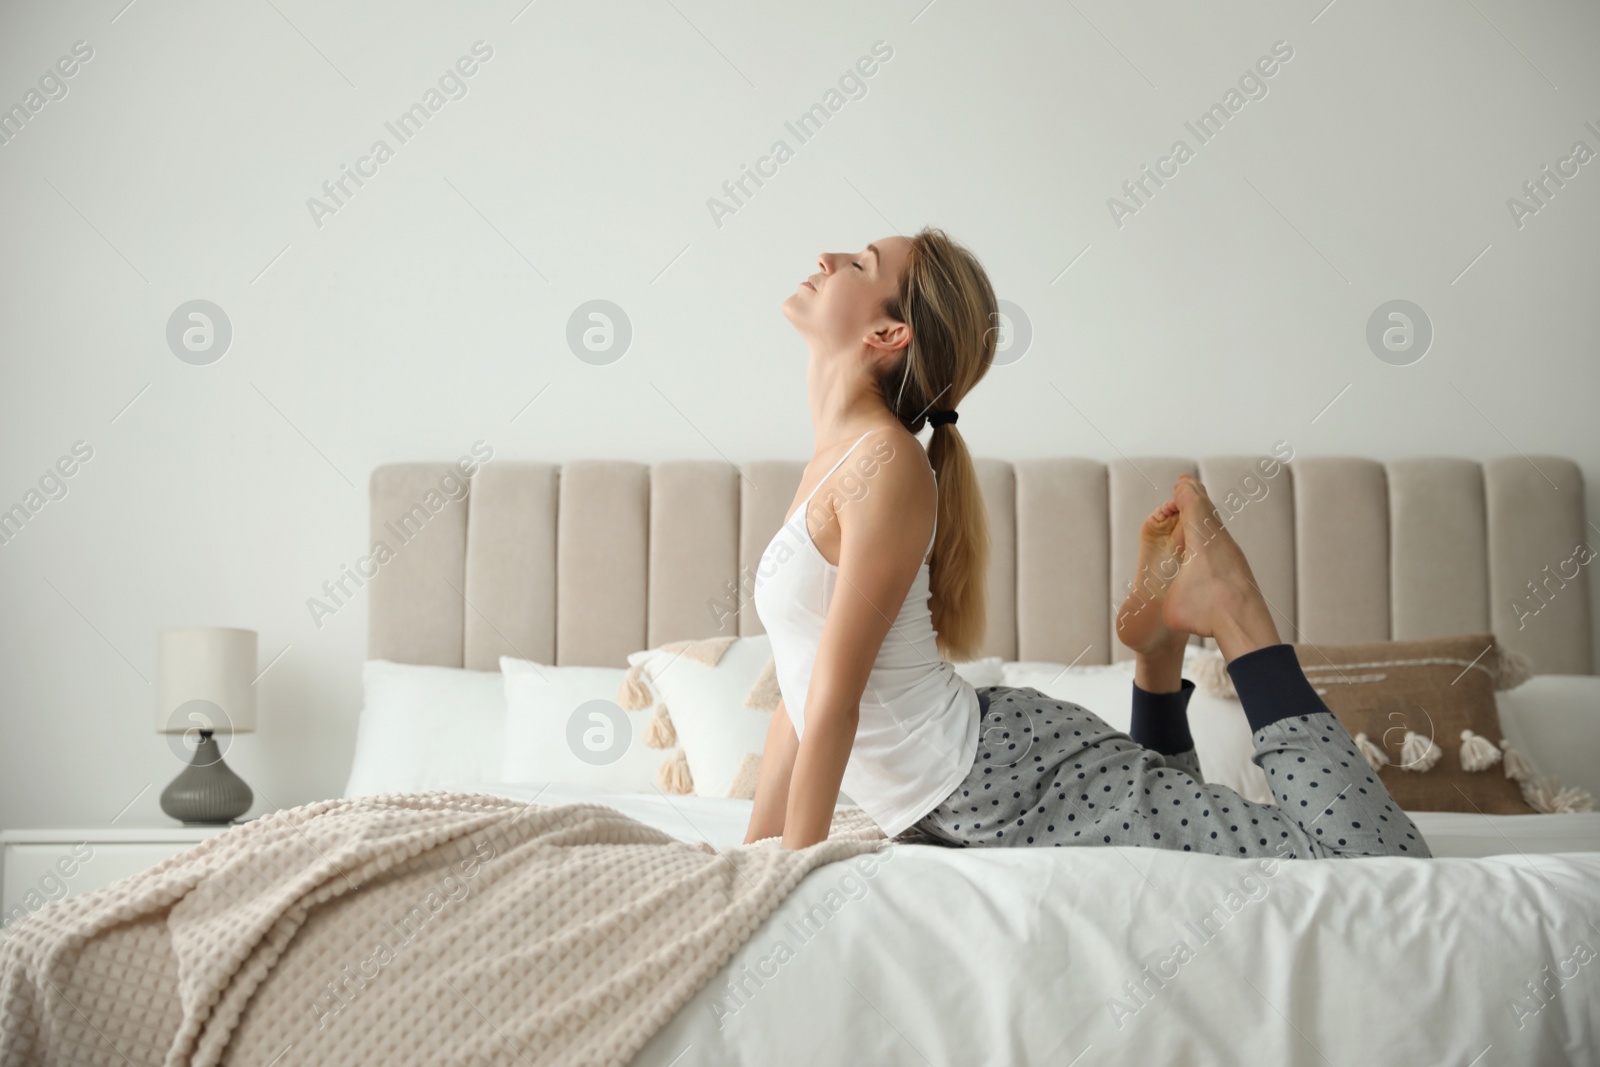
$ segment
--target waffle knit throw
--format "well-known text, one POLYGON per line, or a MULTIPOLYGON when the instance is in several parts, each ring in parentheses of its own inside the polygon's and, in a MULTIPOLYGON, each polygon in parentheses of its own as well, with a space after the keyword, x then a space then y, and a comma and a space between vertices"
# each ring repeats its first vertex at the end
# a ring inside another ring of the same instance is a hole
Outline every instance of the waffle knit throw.
POLYGON ((434 791, 321 801, 261 816, 106 888, 50 903, 0 935, 0 1065, 117 1063, 151 1065, 390 1063, 397 1064, 505 1063, 624 1066, 752 934, 810 869, 882 847, 882 833, 856 811, 837 812, 830 839, 804 850, 784 851, 771 841, 717 851, 707 843, 690 844, 599 804, 540 806, 482 794, 434 791))

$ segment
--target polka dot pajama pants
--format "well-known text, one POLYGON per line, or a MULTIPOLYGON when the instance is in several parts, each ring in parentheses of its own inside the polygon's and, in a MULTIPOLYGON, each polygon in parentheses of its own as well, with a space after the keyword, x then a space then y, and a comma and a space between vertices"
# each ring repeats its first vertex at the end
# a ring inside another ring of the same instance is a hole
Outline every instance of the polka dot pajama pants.
POLYGON ((907 839, 930 838, 932 843, 968 847, 1118 845, 1163 848, 1240 857, 1327 858, 1374 856, 1431 857, 1426 841, 1359 753, 1353 739, 1307 681, 1290 644, 1278 644, 1239 656, 1227 666, 1253 732, 1254 762, 1265 771, 1277 804, 1250 802, 1229 787, 1204 783, 1184 712, 1194 683, 1185 678, 1178 693, 1152 694, 1134 686, 1130 732, 1118 732, 1089 710, 1029 688, 993 686, 978 688, 982 713, 978 750, 971 771, 953 792, 907 832, 907 839))

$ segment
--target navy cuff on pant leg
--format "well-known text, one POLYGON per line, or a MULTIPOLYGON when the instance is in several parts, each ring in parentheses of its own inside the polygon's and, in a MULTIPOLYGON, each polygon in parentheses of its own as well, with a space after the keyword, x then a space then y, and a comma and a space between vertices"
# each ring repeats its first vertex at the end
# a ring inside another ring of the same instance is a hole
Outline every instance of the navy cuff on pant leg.
POLYGON ((1191 750, 1194 746, 1187 721, 1186 708, 1196 684, 1184 677, 1179 691, 1168 693, 1149 693, 1133 682, 1132 711, 1129 735, 1138 744, 1165 755, 1174 755, 1191 750))
POLYGON ((1272 723, 1291 716, 1331 712, 1305 676, 1291 643, 1281 643, 1260 648, 1235 658, 1227 667, 1253 733, 1272 723))

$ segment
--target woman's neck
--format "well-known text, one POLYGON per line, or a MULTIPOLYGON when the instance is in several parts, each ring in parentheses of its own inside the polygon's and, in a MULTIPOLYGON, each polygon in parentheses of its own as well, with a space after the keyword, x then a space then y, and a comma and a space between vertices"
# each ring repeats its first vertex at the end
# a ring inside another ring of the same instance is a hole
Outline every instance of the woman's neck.
POLYGON ((814 352, 808 364, 807 393, 816 445, 819 450, 858 437, 867 430, 899 424, 878 393, 875 385, 861 369, 862 361, 842 358, 836 355, 821 358, 814 352))

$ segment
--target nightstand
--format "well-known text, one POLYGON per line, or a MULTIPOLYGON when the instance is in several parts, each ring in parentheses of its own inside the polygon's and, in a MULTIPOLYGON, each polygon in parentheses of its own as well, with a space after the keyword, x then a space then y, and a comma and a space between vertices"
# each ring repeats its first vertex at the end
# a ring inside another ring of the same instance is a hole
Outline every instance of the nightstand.
POLYGON ((11 830, 0 832, 0 845, 3 849, 3 889, 0 893, 0 923, 6 926, 36 910, 47 901, 79 895, 143 870, 231 827, 221 825, 153 828, 111 828, 40 830, 11 830))

